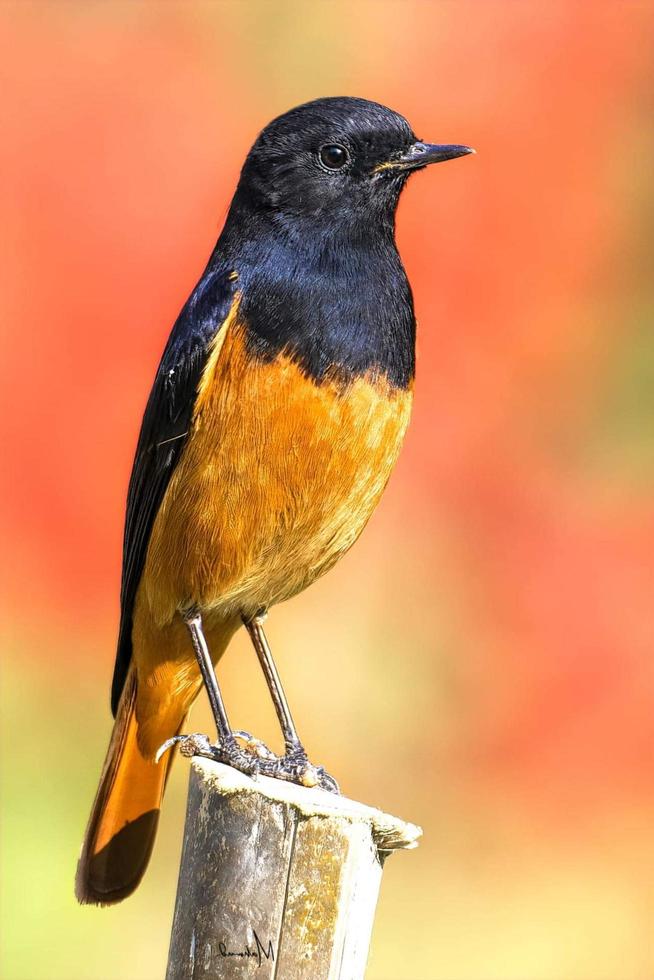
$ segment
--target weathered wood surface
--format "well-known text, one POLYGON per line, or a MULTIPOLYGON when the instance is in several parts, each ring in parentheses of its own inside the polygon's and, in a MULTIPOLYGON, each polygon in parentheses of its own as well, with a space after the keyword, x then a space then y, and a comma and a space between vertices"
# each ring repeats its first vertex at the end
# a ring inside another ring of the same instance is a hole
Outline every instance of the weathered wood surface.
POLYGON ((192 760, 184 841, 166 980, 241 980, 250 976, 259 980, 360 980, 364 975, 384 858, 395 849, 415 847, 422 830, 365 805, 316 789, 309 789, 266 777, 251 778, 231 768, 197 756, 192 760))

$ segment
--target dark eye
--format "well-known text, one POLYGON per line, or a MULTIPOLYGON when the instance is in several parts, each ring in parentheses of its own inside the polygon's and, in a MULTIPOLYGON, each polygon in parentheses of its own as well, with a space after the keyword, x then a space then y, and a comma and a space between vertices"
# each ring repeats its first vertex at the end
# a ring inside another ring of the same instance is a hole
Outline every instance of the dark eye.
POLYGON ((335 143, 333 144, 327 144, 321 147, 319 151, 319 159, 323 166, 329 170, 337 171, 343 168, 348 161, 349 157, 348 151, 344 146, 335 143))

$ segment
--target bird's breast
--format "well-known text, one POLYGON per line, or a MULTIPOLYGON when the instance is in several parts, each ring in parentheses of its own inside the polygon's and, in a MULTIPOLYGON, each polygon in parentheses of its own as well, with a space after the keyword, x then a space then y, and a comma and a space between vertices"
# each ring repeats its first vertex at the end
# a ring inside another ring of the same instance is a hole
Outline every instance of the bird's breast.
POLYGON ((190 604, 225 615, 251 613, 294 595, 334 564, 357 538, 371 514, 391 474, 409 419, 412 390, 392 387, 384 377, 363 376, 343 382, 334 377, 315 382, 284 351, 270 361, 253 357, 247 342, 247 330, 236 315, 217 335, 199 386, 191 434, 171 480, 152 531, 143 582, 151 612, 159 622, 167 622, 180 606, 190 604))

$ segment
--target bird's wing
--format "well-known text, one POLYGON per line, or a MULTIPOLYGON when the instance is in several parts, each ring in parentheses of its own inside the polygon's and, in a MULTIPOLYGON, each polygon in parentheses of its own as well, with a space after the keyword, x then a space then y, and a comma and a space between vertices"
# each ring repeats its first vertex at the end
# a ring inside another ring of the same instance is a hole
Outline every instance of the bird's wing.
POLYGON ((188 437, 199 383, 213 339, 224 323, 235 299, 235 274, 206 272, 200 281, 178 317, 163 354, 144 414, 129 485, 124 536, 121 593, 121 618, 111 697, 112 710, 115 714, 132 655, 132 618, 135 599, 145 560, 151 532, 160 504, 188 437))

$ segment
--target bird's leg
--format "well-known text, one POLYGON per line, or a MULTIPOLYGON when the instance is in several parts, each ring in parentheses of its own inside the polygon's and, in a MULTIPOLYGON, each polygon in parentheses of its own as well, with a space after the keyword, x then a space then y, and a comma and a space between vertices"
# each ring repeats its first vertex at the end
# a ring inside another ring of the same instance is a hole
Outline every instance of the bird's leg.
POLYGON ((178 745, 182 754, 187 756, 200 755, 222 762, 250 775, 262 774, 310 786, 317 786, 338 793, 338 784, 323 768, 314 766, 310 763, 298 736, 262 626, 262 616, 250 621, 244 621, 253 642, 271 694, 284 737, 285 753, 283 757, 276 756, 264 743, 245 732, 234 731, 231 727, 204 633, 201 615, 197 610, 190 610, 183 618, 189 633, 218 732, 218 744, 212 745, 205 734, 179 735, 167 740, 157 751, 156 761, 174 745, 178 745), (246 743, 243 748, 237 739, 246 743))
POLYGON ((283 735, 285 746, 285 756, 278 760, 278 777, 309 786, 318 786, 339 793, 338 784, 322 767, 313 766, 310 762, 297 732, 274 660, 263 627, 265 614, 260 614, 250 619, 243 619, 256 653, 266 681, 283 735))
POLYGON ((197 754, 208 755, 235 768, 252 775, 263 769, 260 760, 269 756, 269 766, 276 757, 261 743, 251 740, 251 747, 255 748, 256 754, 247 751, 238 744, 236 736, 245 737, 245 733, 235 733, 231 728, 211 657, 203 630, 201 615, 196 609, 184 615, 184 622, 189 632, 193 648, 200 670, 218 732, 218 744, 212 747, 205 736, 195 735, 176 737, 160 749, 160 753, 178 741, 182 743, 180 747, 183 754, 197 754))
POLYGON ((217 679, 203 629, 201 614, 194 611, 183 618, 190 635, 192 644, 205 687, 216 726, 220 743, 227 744, 234 739, 233 733, 228 718, 224 702, 217 679))
POLYGON ((274 706, 284 739, 286 753, 300 752, 304 753, 304 749, 298 735, 275 663, 263 628, 264 616, 260 614, 250 620, 243 620, 249 634, 265 678, 274 706))

